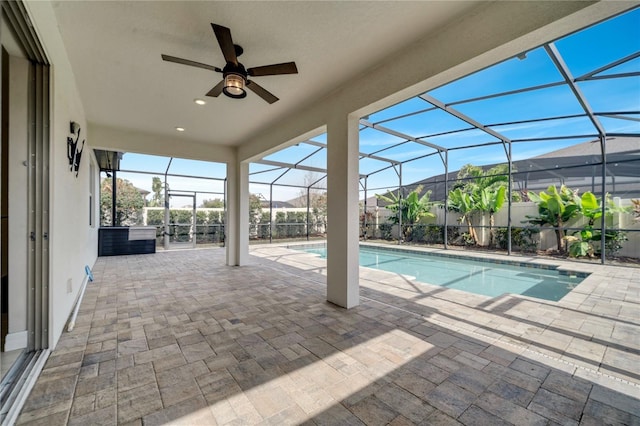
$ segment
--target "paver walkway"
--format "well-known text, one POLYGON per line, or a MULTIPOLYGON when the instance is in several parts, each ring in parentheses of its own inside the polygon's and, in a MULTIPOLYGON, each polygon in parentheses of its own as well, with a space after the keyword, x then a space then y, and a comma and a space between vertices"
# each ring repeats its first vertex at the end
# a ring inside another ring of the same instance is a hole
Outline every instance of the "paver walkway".
POLYGON ((224 267, 224 249, 176 251, 145 255, 99 258, 93 270, 96 280, 88 285, 74 332, 64 334, 50 357, 19 418, 19 424, 63 425, 164 424, 210 425, 285 424, 448 424, 487 425, 516 424, 640 424, 640 270, 611 267, 600 268, 559 303, 509 296, 494 299, 416 283, 389 273, 361 268, 361 305, 347 311, 325 302, 325 262, 311 255, 271 246, 253 248, 250 266, 224 267))

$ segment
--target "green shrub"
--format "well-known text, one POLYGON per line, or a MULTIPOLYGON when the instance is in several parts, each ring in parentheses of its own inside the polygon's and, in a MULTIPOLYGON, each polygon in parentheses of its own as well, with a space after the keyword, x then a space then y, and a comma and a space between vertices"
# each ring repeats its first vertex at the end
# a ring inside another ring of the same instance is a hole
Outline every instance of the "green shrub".
POLYGON ((164 221, 164 210, 147 210, 147 225, 163 225, 164 221))
POLYGON ((217 211, 210 211, 208 214, 208 223, 213 224, 218 224, 223 223, 223 216, 224 216, 223 212, 217 211))
POLYGON ((207 224, 208 222, 208 216, 207 212, 203 211, 196 211, 196 224, 207 224))
POLYGON ((391 240, 392 238, 392 224, 384 223, 379 225, 379 229, 381 236, 381 238, 387 240, 391 240))
POLYGON ((417 224, 412 226, 412 228, 408 234, 408 241, 412 241, 418 243, 424 242, 426 234, 426 229, 427 225, 421 224, 417 224))
POLYGON ((462 243, 463 245, 468 247, 476 245, 476 240, 470 232, 466 232, 462 234, 461 233, 462 243))
MULTIPOLYGON (((538 246, 537 237, 540 231, 536 228, 517 228, 513 227, 511 232, 512 246, 519 247, 522 252, 535 252, 538 246)), ((497 245, 500 249, 507 250, 508 248, 508 228, 496 228, 494 231, 497 245)))
MULTIPOLYGON (((619 251, 623 248, 623 243, 628 240, 627 233, 621 230, 605 230, 605 255, 608 257, 612 257, 616 256, 619 251)), ((594 234, 592 241, 593 242, 594 254, 599 255, 600 253, 600 243, 601 233, 597 232, 599 233, 594 234)))
POLYGON ((425 232, 424 241, 429 244, 440 244, 444 243, 444 227, 437 225, 427 225, 425 232))

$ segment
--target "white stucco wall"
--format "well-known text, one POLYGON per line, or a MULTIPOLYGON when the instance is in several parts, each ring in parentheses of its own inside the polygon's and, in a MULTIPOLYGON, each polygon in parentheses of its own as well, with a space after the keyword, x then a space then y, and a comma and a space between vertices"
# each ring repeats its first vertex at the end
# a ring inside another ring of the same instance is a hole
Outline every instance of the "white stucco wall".
POLYGON ((26 2, 25 5, 51 64, 51 81, 50 178, 50 300, 49 307, 50 347, 55 347, 69 316, 79 292, 85 274, 84 269, 85 265, 93 266, 97 257, 97 227, 89 226, 89 194, 91 145, 91 136, 88 132, 83 108, 78 92, 73 72, 59 32, 52 5, 48 2, 26 2), (69 134, 69 124, 72 120, 80 124, 82 131, 80 141, 86 140, 78 177, 69 170, 66 139, 69 134), (69 279, 71 283, 69 292, 69 279))

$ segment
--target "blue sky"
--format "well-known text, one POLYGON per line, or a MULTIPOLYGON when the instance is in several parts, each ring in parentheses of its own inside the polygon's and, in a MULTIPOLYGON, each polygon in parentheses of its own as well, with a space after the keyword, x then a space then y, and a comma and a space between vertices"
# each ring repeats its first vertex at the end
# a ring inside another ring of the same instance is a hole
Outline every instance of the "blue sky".
MULTIPOLYGON (((496 98, 456 104, 460 101, 533 86, 564 81, 544 47, 526 52, 526 59, 513 58, 426 93, 485 125, 578 114, 584 111, 568 86, 563 85, 496 98)), ((640 51, 640 7, 627 13, 555 41, 556 46, 575 79, 610 63, 640 51)), ((605 80, 581 81, 578 85, 594 112, 632 111, 637 113, 628 115, 636 121, 603 117, 600 121, 608 132, 640 134, 640 76, 605 80)), ((369 121, 415 137, 468 128, 469 124, 440 110, 434 110, 398 119, 392 118, 434 107, 417 96, 368 116, 369 121)), ((576 135, 592 135, 596 133, 589 119, 581 117, 533 123, 508 124, 491 127, 511 140, 576 135)), ((449 170, 453 171, 468 163, 482 165, 507 161, 501 145, 449 151, 449 170)), ((498 139, 480 130, 474 129, 446 135, 428 137, 427 141, 449 148, 494 142, 498 139)), ((403 164, 403 183, 409 183, 443 173, 444 167, 439 155, 403 164)), ((591 138, 513 144, 514 161, 531 157, 592 139, 591 138)), ((183 160, 173 160, 171 173, 224 178, 225 165, 183 160)), ((404 141, 400 138, 371 129, 363 129, 360 134, 360 151, 368 154, 404 141)), ((164 172, 169 159, 126 153, 121 164, 122 169, 164 172)), ((404 161, 434 152, 430 148, 411 142, 378 154, 399 161, 404 161)), ((172 178, 170 188, 222 192, 222 183, 218 181, 172 178)), ((271 160, 296 163, 317 149, 313 146, 301 144, 266 157, 271 160)), ((398 185, 398 174, 392 169, 371 176, 368 181, 368 188, 392 187, 398 185)), ((323 174, 291 170, 277 181, 284 184, 303 184, 321 178, 323 174)), ((618 73, 640 72, 640 57, 601 73, 606 76, 618 73)), ((121 177, 129 179, 138 187, 150 190, 152 176, 121 173, 121 177)), ((384 162, 368 159, 361 161, 361 174, 367 174, 386 166, 384 162)), ((321 168, 326 168, 325 151, 320 151, 301 164, 321 168)), ((301 190, 293 188, 275 189, 274 199, 285 200, 300 195, 301 190)), ((272 181, 283 173, 279 170, 252 175, 251 180, 272 181)), ((252 185, 250 191, 269 197, 269 186, 252 185)), ((252 164, 250 172, 267 170, 274 167, 252 164)), ((326 143, 326 135, 319 135, 312 140, 326 143)), ((216 197, 216 195, 204 195, 199 199, 216 197)))

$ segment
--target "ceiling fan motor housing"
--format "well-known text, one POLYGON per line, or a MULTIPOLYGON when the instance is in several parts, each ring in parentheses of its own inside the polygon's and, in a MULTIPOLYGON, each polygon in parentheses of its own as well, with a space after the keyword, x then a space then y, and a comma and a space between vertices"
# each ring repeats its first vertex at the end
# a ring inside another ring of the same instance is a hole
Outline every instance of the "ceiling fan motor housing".
POLYGON ((223 77, 226 77, 228 73, 229 74, 236 74, 242 76, 246 82, 248 74, 245 68, 242 64, 238 62, 238 66, 230 62, 228 62, 222 71, 223 73, 223 77))

